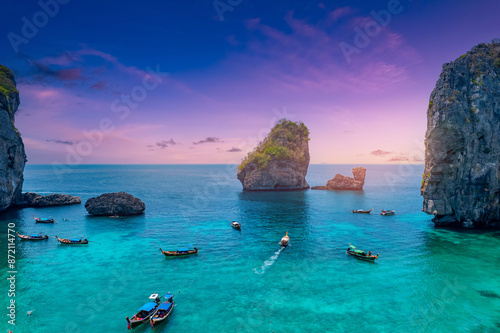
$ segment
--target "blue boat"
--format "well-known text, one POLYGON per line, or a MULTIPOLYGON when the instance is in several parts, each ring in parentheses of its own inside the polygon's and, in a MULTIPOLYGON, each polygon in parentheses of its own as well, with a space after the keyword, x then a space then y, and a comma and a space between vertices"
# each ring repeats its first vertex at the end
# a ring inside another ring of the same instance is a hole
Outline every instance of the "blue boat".
POLYGON ((83 244, 88 244, 89 242, 87 239, 82 237, 82 238, 64 239, 59 238, 56 236, 54 237, 62 244, 74 245, 83 244))
POLYGON ((158 309, 155 314, 151 317, 150 321, 152 326, 153 327, 168 319, 170 316, 174 308, 173 296, 172 294, 168 294, 164 296, 164 302, 159 305, 158 309))
POLYGON ((38 218, 33 215, 34 219, 35 219, 36 223, 53 223, 56 221, 52 218, 38 218))
POLYGON ((46 240, 49 238, 48 235, 44 235, 41 233, 37 235, 36 234, 32 235, 22 235, 18 233, 16 234, 23 240, 33 240, 31 241, 38 240, 46 240))
POLYGON ((161 303, 160 299, 157 294, 152 294, 149 298, 150 301, 144 305, 138 310, 136 314, 129 319, 129 317, 125 317, 128 323, 128 329, 134 328, 150 320, 151 317, 155 314, 159 307, 161 303))

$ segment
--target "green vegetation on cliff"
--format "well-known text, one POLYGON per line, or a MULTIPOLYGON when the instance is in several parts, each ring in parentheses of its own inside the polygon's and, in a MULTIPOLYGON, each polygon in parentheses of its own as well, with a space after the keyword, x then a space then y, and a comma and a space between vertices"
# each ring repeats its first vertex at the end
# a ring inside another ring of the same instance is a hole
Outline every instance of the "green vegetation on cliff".
POLYGON ((302 163, 306 161, 306 157, 304 151, 303 142, 309 140, 309 131, 305 125, 301 122, 296 123, 282 118, 273 128, 269 134, 264 140, 260 142, 256 149, 248 154, 239 167, 239 170, 243 169, 247 164, 253 162, 257 165, 259 169, 263 169, 267 167, 270 161, 275 160, 292 160, 296 162, 302 163))
POLYGON ((2 65, 0 65, 0 93, 7 97, 8 99, 8 94, 11 93, 18 93, 18 91, 15 86, 14 74, 6 67, 2 65))

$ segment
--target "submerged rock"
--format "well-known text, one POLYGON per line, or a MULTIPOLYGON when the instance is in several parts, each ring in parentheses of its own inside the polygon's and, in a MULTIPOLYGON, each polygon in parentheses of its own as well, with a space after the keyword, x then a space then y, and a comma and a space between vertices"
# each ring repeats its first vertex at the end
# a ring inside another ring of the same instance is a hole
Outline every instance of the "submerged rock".
POLYGON ((23 173, 26 160, 24 145, 19 132, 14 124, 14 117, 20 103, 14 75, 9 69, 0 64, 0 211, 4 210, 13 204, 22 200, 23 173))
POLYGON ((116 215, 121 216, 142 214, 146 208, 144 202, 128 193, 124 192, 117 193, 107 193, 87 200, 85 207, 89 214, 103 216, 112 216, 116 215))
POLYGON ((302 122, 296 123, 282 119, 275 126, 268 135, 253 152, 249 153, 239 167, 237 174, 237 178, 241 181, 244 190, 251 191, 262 191, 299 190, 308 189, 309 186, 305 179, 307 172, 310 160, 308 143, 309 139, 309 132, 306 126, 302 122))
POLYGON ((425 166, 421 189, 424 200, 423 211, 436 217, 432 220, 438 225, 459 225, 465 227, 490 226, 497 225, 500 220, 500 66, 500 41, 496 40, 490 44, 480 44, 454 61, 444 65, 439 79, 430 97, 427 119, 425 166))
POLYGON ((22 201, 16 203, 17 206, 24 207, 40 207, 61 206, 66 205, 81 204, 81 199, 80 197, 63 194, 54 194, 43 196, 39 195, 35 193, 28 192, 23 194, 22 201))
POLYGON ((336 174, 334 178, 330 180, 328 180, 326 186, 315 186, 311 189, 320 190, 363 190, 363 187, 366 173, 366 169, 362 167, 354 167, 352 171, 354 178, 348 177, 338 174, 336 174))

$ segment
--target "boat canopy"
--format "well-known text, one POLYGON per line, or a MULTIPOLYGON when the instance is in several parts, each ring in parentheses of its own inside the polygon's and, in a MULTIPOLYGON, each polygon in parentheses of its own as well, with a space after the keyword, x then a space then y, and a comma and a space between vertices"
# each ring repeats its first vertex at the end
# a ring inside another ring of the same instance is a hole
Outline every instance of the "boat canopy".
POLYGON ((365 252, 361 250, 354 250, 355 253, 360 254, 364 254, 365 252))
POLYGON ((172 303, 162 303, 159 307, 159 309, 167 310, 167 311, 172 307, 172 303))
POLYGON ((182 248, 177 250, 179 252, 187 252, 190 250, 187 248, 182 248))
POLYGON ((73 238, 75 239, 70 239, 71 242, 80 242, 80 239, 79 239, 73 238))
POLYGON ((350 244, 349 243, 349 247, 353 249, 357 249, 356 248, 354 245, 350 244))
POLYGON ((41 238, 41 235, 30 235, 30 237, 41 238))
POLYGON ((143 310, 148 312, 150 311, 157 306, 157 303, 153 302, 149 302, 147 303, 138 310, 138 312, 143 311, 143 310))
POLYGON ((169 293, 165 295, 164 298, 164 299, 168 300, 172 298, 173 296, 174 295, 169 293))

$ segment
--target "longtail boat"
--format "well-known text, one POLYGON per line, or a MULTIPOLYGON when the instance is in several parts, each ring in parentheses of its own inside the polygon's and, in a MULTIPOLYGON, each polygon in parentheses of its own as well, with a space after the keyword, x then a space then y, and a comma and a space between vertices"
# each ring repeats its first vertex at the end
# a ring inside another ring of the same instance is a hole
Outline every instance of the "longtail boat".
POLYGON ((134 328, 150 320, 150 319, 156 312, 161 303, 160 299, 157 294, 152 294, 149 298, 149 302, 144 305, 138 310, 136 314, 129 319, 129 317, 126 318, 128 325, 128 329, 134 328))
POLYGON ((165 301, 159 305, 158 309, 154 315, 150 317, 150 322, 153 329, 155 325, 158 325, 169 318, 174 308, 173 295, 169 293, 164 296, 165 301))
POLYGON ((38 218, 33 215, 34 218, 36 223, 53 223, 56 221, 52 218, 38 218))
POLYGON ((386 216, 390 216, 395 214, 395 210, 382 210, 381 215, 386 216))
POLYGON ((282 247, 284 247, 288 246, 290 239, 288 235, 288 232, 286 232, 286 235, 281 239, 280 243, 282 247))
POLYGON ((365 214, 369 214, 373 209, 373 208, 369 210, 363 210, 361 209, 355 210, 353 208, 352 213, 365 214))
POLYGON ((379 254, 375 255, 377 256, 372 255, 370 251, 367 254, 365 251, 357 249, 356 247, 351 244, 349 244, 349 246, 346 252, 349 255, 351 255, 359 259, 373 262, 377 259, 379 254))
POLYGON ((232 227, 236 229, 241 229, 241 223, 238 222, 234 220, 232 222, 232 227))
POLYGON ((28 240, 32 241, 41 240, 46 240, 50 237, 48 235, 44 235, 41 233, 40 233, 37 235, 22 235, 16 232, 19 237, 22 240, 28 240))
POLYGON ((194 249, 190 250, 191 249, 185 248, 179 249, 175 251, 163 251, 160 247, 160 250, 164 255, 168 257, 183 256, 195 254, 199 253, 198 252, 198 250, 195 246, 194 249))
POLYGON ((85 238, 81 238, 65 239, 59 238, 56 236, 55 237, 61 244, 76 245, 83 244, 87 244, 90 242, 85 238))

